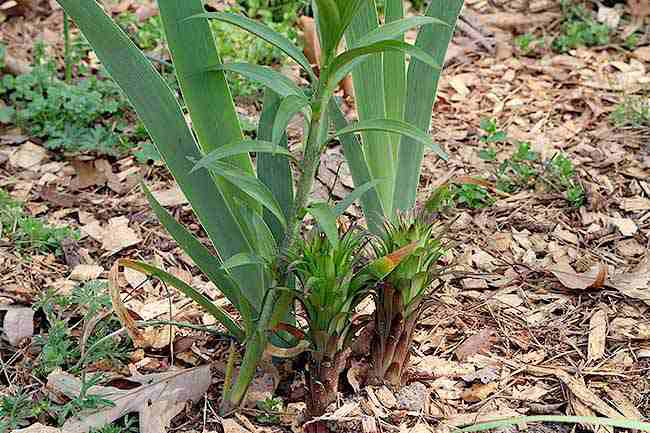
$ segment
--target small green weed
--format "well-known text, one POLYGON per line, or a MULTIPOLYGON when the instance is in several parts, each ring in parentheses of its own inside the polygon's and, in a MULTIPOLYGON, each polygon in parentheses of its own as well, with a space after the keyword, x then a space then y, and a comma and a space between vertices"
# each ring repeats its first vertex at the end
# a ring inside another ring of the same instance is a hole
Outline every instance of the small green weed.
MULTIPOLYGON (((34 136, 44 140, 46 147, 53 150, 61 149, 67 152, 90 152, 107 155, 119 156, 133 146, 132 140, 142 138, 129 133, 132 129, 124 119, 130 115, 130 107, 118 87, 112 80, 101 73, 96 76, 86 71, 87 75, 81 75, 77 81, 69 84, 57 77, 56 65, 53 60, 45 58, 43 44, 38 42, 35 46, 35 66, 30 73, 18 76, 6 74, 0 81, 0 97, 4 97, 9 106, 0 109, 0 123, 16 123, 34 136)), ((73 57, 78 60, 88 52, 83 48, 73 49, 73 57)), ((78 73, 83 74, 81 61, 75 61, 78 73)), ((74 45, 84 47, 83 41, 74 45)))
POLYGON ((62 254, 61 242, 67 238, 77 239, 79 236, 77 232, 67 227, 54 227, 50 226, 40 219, 26 214, 19 203, 12 198, 4 190, 0 189, 0 236, 7 238, 14 244, 17 250, 23 252, 52 253, 58 255, 62 254))
POLYGON ((35 337, 35 344, 42 346, 35 371, 40 376, 45 376, 57 368, 61 368, 73 374, 79 373, 87 366, 100 361, 116 364, 125 359, 127 349, 124 345, 110 338, 104 338, 121 326, 115 318, 111 317, 101 321, 96 325, 86 344, 87 350, 82 360, 78 339, 72 336, 72 331, 97 315, 102 310, 110 308, 111 302, 107 292, 107 284, 103 281, 92 281, 76 286, 68 297, 52 291, 46 291, 37 302, 34 307, 43 311, 48 319, 50 326, 46 337, 40 336, 35 337))
MULTIPOLYGON (((512 156, 502 161, 495 170, 496 186, 498 190, 510 193, 514 193, 522 190, 534 188, 542 182, 544 189, 551 189, 563 193, 567 201, 574 207, 583 206, 585 199, 584 191, 580 183, 572 162, 564 154, 557 154, 549 160, 543 162, 540 154, 532 150, 528 142, 515 142, 516 149, 512 156)), ((487 143, 499 142, 508 143, 508 138, 504 131, 499 131, 495 123, 490 119, 481 123, 484 134, 480 141, 487 143)), ((497 151, 492 148, 479 150, 479 157, 484 160, 492 162, 497 160, 497 151)))
POLYGON ((88 394, 88 390, 94 386, 98 385, 106 378, 100 374, 93 375, 89 375, 82 380, 80 394, 56 409, 58 425, 62 426, 68 418, 85 410, 93 410, 116 406, 112 401, 99 395, 93 394, 88 394))
POLYGON ((126 415, 123 419, 114 422, 99 429, 95 429, 91 430, 91 433, 137 433, 140 431, 138 425, 138 419, 134 416, 126 415))
POLYGON ((436 189, 429 198, 425 205, 426 209, 431 212, 439 212, 456 207, 474 209, 479 209, 492 206, 496 200, 485 187, 475 184, 465 183, 463 184, 446 184, 436 189))
POLYGON ((562 34, 553 40, 552 47, 557 52, 564 53, 570 50, 583 46, 591 46, 604 45, 610 43, 610 29, 604 24, 598 23, 584 6, 574 4, 569 0, 562 0, 561 5, 563 13, 562 34))
POLYGON ((632 127, 636 128, 645 127, 650 127, 650 101, 647 96, 627 96, 618 104, 610 115, 610 119, 616 127, 632 127))
POLYGON ((542 47, 544 42, 543 38, 537 38, 531 33, 525 33, 514 38, 514 43, 517 48, 519 53, 525 56, 532 55, 541 45, 542 47))
POLYGON ((261 424, 268 425, 278 424, 280 420, 280 416, 279 415, 283 410, 284 405, 282 399, 278 397, 272 397, 257 403, 258 409, 263 412, 256 416, 256 421, 261 424))
POLYGON ((28 419, 34 416, 32 409, 33 404, 34 404, 29 394, 22 390, 20 390, 10 395, 3 395, 0 399, 0 431, 5 432, 24 427, 29 424, 28 419))
POLYGON ((623 44, 624 47, 629 50, 633 50, 636 49, 641 39, 641 38, 639 34, 635 32, 626 37, 626 38, 623 44))

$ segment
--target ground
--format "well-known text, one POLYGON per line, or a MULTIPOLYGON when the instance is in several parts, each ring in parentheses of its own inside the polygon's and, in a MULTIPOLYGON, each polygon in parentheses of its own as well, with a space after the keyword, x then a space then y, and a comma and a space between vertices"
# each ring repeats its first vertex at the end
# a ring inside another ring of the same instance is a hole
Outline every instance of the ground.
MULTIPOLYGON (((443 270, 420 321, 412 350, 410 383, 399 391, 364 385, 365 347, 356 347, 345 375, 339 403, 326 418, 341 431, 443 431, 487 420, 524 415, 592 415, 642 420, 650 418, 650 252, 650 113, 632 120, 625 107, 647 103, 650 80, 649 32, 642 18, 635 47, 622 48, 623 41, 557 52, 541 46, 530 50, 511 35, 533 34, 548 41, 561 32, 562 13, 553 1, 530 13, 490 2, 468 2, 468 12, 484 26, 492 22, 489 43, 460 30, 440 84, 430 132, 449 154, 448 162, 428 154, 423 163, 420 203, 440 194, 434 206, 449 245, 443 270)), ((45 149, 43 140, 17 125, 0 123, 0 185, 11 197, 0 196, 22 208, 12 227, 4 223, 0 247, 0 292, 4 314, 0 392, 7 396, 23 389, 32 403, 40 400, 58 381, 66 381, 64 373, 38 370, 43 343, 37 335, 52 337, 57 319, 76 324, 69 337, 84 350, 102 347, 94 328, 108 316, 104 281, 118 257, 153 261, 223 304, 223 299, 159 225, 137 183, 143 178, 165 207, 199 233, 189 206, 160 162, 143 163, 131 150, 114 156, 45 149), (34 239, 18 221, 36 216, 51 226, 72 229, 60 236, 49 232, 38 244, 23 248, 16 239, 34 239), (84 286, 103 299, 81 303, 84 286), (62 302, 57 296, 76 296, 77 302, 62 302), (80 305, 96 308, 96 320, 80 305)), ((174 418, 170 432, 219 431, 221 419, 215 414, 229 339, 184 328, 159 327, 153 328, 154 348, 136 351, 125 336, 107 351, 121 349, 124 357, 101 356, 84 365, 87 371, 104 371, 112 379, 106 384, 126 391, 134 386, 117 376, 129 374, 128 364, 144 375, 212 363, 210 390, 186 397, 198 399, 174 418)), ((263 395, 279 383, 280 406, 267 398, 261 407, 245 409, 224 423, 224 431, 298 431, 303 398, 300 373, 283 365, 264 370, 258 389, 263 395)), ((132 316, 140 320, 171 320, 199 325, 209 325, 208 318, 186 298, 135 272, 120 274, 118 282, 132 316)), ((62 55, 61 10, 6 15, 0 35, 10 57, 29 65, 34 37, 43 37, 55 59, 62 55)), ((339 199, 353 186, 338 145, 324 154, 314 195, 339 199)), ((239 114, 254 120, 260 105, 243 97, 239 114)), ((51 408, 25 418, 53 425, 51 408)), ((625 32, 631 5, 613 10, 624 18, 616 31, 625 32)), ((299 124, 289 129, 294 149, 299 150, 299 124)), ((568 431, 569 427, 545 423, 534 430, 568 431)), ((198 380, 193 376, 168 386, 186 388, 198 380)), ((55 394, 53 400, 61 405, 71 402, 55 394)), ((354 116, 352 100, 348 98, 349 115, 354 116)), ((211 374, 200 368, 191 374, 211 374)), ((53 363, 69 367, 77 362, 53 363)))

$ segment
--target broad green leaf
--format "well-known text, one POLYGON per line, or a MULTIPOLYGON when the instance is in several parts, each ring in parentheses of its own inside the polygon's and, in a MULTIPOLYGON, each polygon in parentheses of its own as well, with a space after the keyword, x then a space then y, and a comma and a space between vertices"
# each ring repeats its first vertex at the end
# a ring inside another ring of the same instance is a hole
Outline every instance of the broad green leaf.
POLYGON ((309 100, 303 97, 295 95, 290 95, 283 99, 277 111, 273 126, 272 137, 272 141, 274 144, 278 144, 286 132, 286 129, 291 119, 299 112, 309 106, 309 100))
POLYGON ((136 270, 146 275, 157 278, 164 282, 176 288, 194 301, 226 328, 240 342, 244 341, 245 335, 240 326, 222 309, 201 293, 178 278, 153 266, 140 262, 130 260, 122 259, 119 265, 136 270))
POLYGON ((221 261, 216 257, 181 224, 158 202, 143 182, 142 188, 149 203, 160 222, 184 251, 185 251, 204 274, 208 277, 230 302, 235 308, 239 308, 240 300, 243 295, 241 290, 236 281, 219 269, 221 265, 221 261))
POLYGON ((318 26, 318 31, 321 42, 322 53, 324 57, 321 64, 326 64, 328 58, 334 55, 340 41, 339 32, 342 26, 340 12, 337 4, 335 0, 314 0, 313 5, 315 8, 315 15, 318 26))
MULTIPOLYGON (((370 45, 377 42, 394 39, 401 36, 408 31, 419 26, 436 23, 446 25, 446 23, 436 18, 424 16, 413 16, 415 17, 403 18, 392 22, 388 22, 365 35, 364 37, 357 41, 357 46, 363 46, 370 45)), ((391 3, 395 3, 393 0, 391 3)))
POLYGON ((332 245, 333 247, 337 247, 339 241, 337 223, 336 219, 337 219, 335 212, 327 203, 313 203, 308 206, 307 211, 314 217, 332 245))
POLYGON ((381 182, 381 179, 376 179, 365 183, 357 187, 342 200, 336 204, 333 210, 336 217, 341 216, 356 200, 360 198, 371 189, 381 182))
MULTIPOLYGON (((383 71, 384 77, 391 77, 384 80, 384 93, 386 108, 386 118, 398 120, 403 120, 406 88, 406 64, 405 55, 400 52, 386 52, 383 56, 383 71)), ((385 27, 400 21, 404 18, 404 5, 402 0, 387 0, 385 4, 385 27)), ((398 152, 401 136, 395 134, 391 134, 392 152, 393 161, 397 161, 398 152)), ((401 34, 394 39, 404 41, 404 36, 401 34)))
MULTIPOLYGON (((433 68, 425 63, 416 59, 409 64, 407 79, 407 87, 404 120, 425 131, 429 130, 432 119, 432 110, 435 99, 441 71, 433 68)), ((428 25, 420 28, 415 45, 427 53, 432 53, 437 64, 443 65, 449 44, 461 9, 463 5, 463 0, 440 0, 431 3, 427 10, 425 15, 442 20, 447 25, 437 24, 428 25)), ((424 153, 424 146, 416 140, 404 136, 400 143, 397 162, 393 212, 410 210, 415 206, 416 194, 418 188, 422 161, 424 153)))
POLYGON ((617 427, 631 431, 637 430, 650 431, 650 423, 636 420, 623 418, 619 419, 589 416, 573 416, 551 415, 539 415, 535 416, 526 416, 510 418, 474 424, 456 431, 459 433, 466 433, 490 430, 500 430, 506 427, 516 425, 524 425, 528 423, 538 422, 543 423, 559 423, 617 427))
POLYGON ((197 162, 193 170, 197 170, 201 168, 205 168, 211 166, 214 162, 222 160, 231 156, 251 152, 262 153, 281 154, 293 158, 290 152, 285 148, 267 141, 255 140, 242 140, 221 147, 209 153, 197 162))
POLYGON ((219 161, 215 161, 210 164, 209 168, 216 176, 223 177, 231 184, 245 193, 255 200, 259 201, 259 203, 273 214, 282 225, 286 227, 286 222, 283 211, 275 198, 269 189, 260 181, 256 177, 242 174, 235 166, 219 161))
POLYGON ((290 79, 282 74, 269 67, 256 65, 245 63, 232 63, 216 65, 207 69, 213 71, 226 71, 239 74, 251 80, 267 87, 284 97, 291 95, 296 95, 300 96, 304 95, 301 89, 290 79))
POLYGON ((339 29, 338 40, 340 41, 346 31, 352 22, 355 15, 358 11, 362 3, 368 3, 368 0, 336 0, 337 6, 338 6, 341 18, 341 26, 339 29))
MULTIPOLYGON (((293 178, 288 158, 282 155, 260 154, 257 158, 257 169, 258 177, 268 188, 276 198, 286 217, 293 206, 293 178)), ((257 137, 261 140, 272 141, 273 126, 281 103, 280 97, 268 88, 265 92, 262 113, 260 119, 257 137)), ((285 231, 281 225, 268 211, 264 211, 263 217, 279 245, 284 239, 285 231)), ((287 137, 284 133, 278 144, 283 147, 287 147, 287 137)))
MULTIPOLYGON (((190 173, 193 165, 188 158, 199 159, 203 156, 185 119, 180 106, 166 82, 154 69, 149 61, 122 30, 108 17, 99 4, 93 1, 59 0, 68 15, 72 17, 94 49, 98 57, 111 76, 122 89, 142 120, 156 147, 184 194, 192 204, 194 211, 209 237, 221 255, 226 258, 243 251, 252 251, 250 243, 242 231, 238 216, 233 214, 221 190, 207 172, 190 173)), ((241 273, 235 276, 249 294, 259 290, 259 275, 243 268, 241 273)), ((212 103, 218 106, 227 102, 216 100, 212 103)))
MULTIPOLYGON (((359 120, 377 119, 386 117, 384 89, 383 62, 382 55, 372 55, 365 61, 361 62, 353 69, 352 74, 356 105, 359 120)), ((386 157, 393 154, 390 136, 384 132, 370 131, 362 134, 362 143, 364 156, 372 179, 389 179, 376 187, 381 202, 382 207, 387 213, 388 218, 392 209, 394 178, 394 158, 386 157)), ((359 7, 346 31, 345 36, 348 49, 352 49, 358 46, 358 41, 380 26, 375 0, 365 0, 359 7)))
POLYGON ((237 267, 253 264, 258 265, 267 265, 265 259, 259 256, 247 253, 240 253, 231 257, 222 264, 221 269, 231 269, 237 267))
POLYGON ((309 74, 313 81, 317 81, 308 59, 304 55, 291 41, 281 34, 256 21, 241 15, 223 12, 211 12, 209 13, 202 13, 194 16, 191 18, 203 18, 214 19, 234 25, 247 31, 264 40, 279 49, 291 58, 303 68, 309 74))
POLYGON ((385 40, 365 46, 361 46, 344 52, 337 56, 332 63, 330 71, 336 75, 336 71, 348 64, 358 57, 367 55, 392 51, 399 52, 410 55, 433 68, 440 68, 434 57, 417 47, 401 41, 391 40, 385 40))
POLYGON ((371 55, 361 55, 344 65, 340 67, 331 74, 327 86, 327 90, 329 95, 334 94, 339 83, 345 79, 356 67, 362 63, 371 59, 371 55))
MULTIPOLYGON (((354 184, 356 187, 367 184, 372 181, 362 148, 356 136, 352 134, 350 134, 339 137, 343 147, 344 155, 350 169, 354 184)), ((378 235, 383 233, 384 215, 381 202, 377 192, 374 188, 361 196, 360 200, 367 222, 369 230, 378 235)), ((339 130, 344 128, 349 125, 333 97, 329 104, 329 111, 334 129, 339 130)))
MULTIPOLYGON (((243 207, 241 211, 245 218, 246 229, 253 234, 256 244, 258 247, 256 253, 259 257, 266 259, 267 263, 271 263, 276 259, 279 252, 278 243, 275 239, 269 227, 263 218, 256 212, 245 207, 243 207)), ((275 221, 280 224, 274 216, 269 212, 273 221, 275 221)), ((268 287, 270 282, 267 282, 266 288, 268 287)))
POLYGON ((430 146, 433 152, 445 160, 449 159, 447 155, 432 139, 430 135, 408 123, 401 121, 390 119, 373 119, 355 123, 335 132, 333 137, 338 137, 349 134, 365 131, 381 131, 393 133, 408 137, 417 142, 423 145, 430 146))

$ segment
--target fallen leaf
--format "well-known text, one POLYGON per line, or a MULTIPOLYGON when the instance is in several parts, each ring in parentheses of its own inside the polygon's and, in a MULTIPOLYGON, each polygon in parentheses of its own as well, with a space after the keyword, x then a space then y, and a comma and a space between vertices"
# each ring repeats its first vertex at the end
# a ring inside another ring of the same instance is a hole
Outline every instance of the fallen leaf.
POLYGON ((617 389, 607 387, 606 391, 610 398, 610 400, 619 411, 628 419, 641 420, 645 417, 643 415, 635 405, 627 396, 625 393, 617 389))
POLYGON ((42 147, 28 141, 19 146, 18 150, 10 155, 9 161, 12 166, 28 170, 33 170, 37 168, 43 160, 45 160, 47 156, 47 151, 42 147))
POLYGON ((473 385, 467 390, 462 394, 462 400, 469 402, 477 402, 485 400, 486 398, 497 390, 498 386, 498 382, 492 382, 487 384, 479 383, 473 385))
POLYGON ((102 235, 102 248, 110 252, 111 255, 116 253, 125 248, 138 244, 141 240, 135 232, 135 231, 128 226, 129 222, 128 218, 121 216, 112 218, 110 220, 102 235))
POLYGON ((398 406, 398 402, 395 396, 392 391, 385 386, 382 386, 375 389, 375 394, 380 402, 385 408, 392 409, 396 408, 398 406))
POLYGON ((70 279, 77 281, 88 281, 93 280, 98 278, 104 270, 103 266, 95 265, 83 264, 79 264, 71 271, 70 279))
POLYGON ((357 361, 352 358, 350 368, 347 370, 346 375, 348 382, 355 392, 359 392, 362 386, 366 381, 369 369, 368 364, 364 361, 357 361))
POLYGON ((650 62, 650 46, 646 46, 638 48, 633 52, 633 56, 638 59, 645 62, 650 62))
POLYGON ((590 270, 584 273, 576 273, 573 269, 567 262, 561 262, 551 267, 550 272, 557 277, 564 286, 571 289, 578 289, 583 290, 589 288, 601 288, 606 280, 607 276, 607 266, 603 264, 593 265, 590 270))
POLYGON ((488 412, 484 410, 476 413, 465 413, 453 416, 444 421, 445 424, 455 427, 461 427, 485 422, 499 420, 521 416, 520 413, 512 409, 502 409, 497 411, 488 412))
POLYGON ((606 348, 607 324, 607 314, 605 310, 600 309, 593 313, 589 323, 588 350, 588 360, 598 360, 603 358, 606 348))
POLYGON ((236 421, 232 419, 222 419, 221 423, 224 433, 251 433, 251 431, 245 428, 240 424, 236 421))
POLYGON ((134 319, 129 313, 121 299, 121 294, 118 282, 119 274, 119 265, 116 261, 109 273, 109 289, 113 307, 115 314, 126 329, 136 348, 144 348, 151 347, 151 342, 148 342, 143 332, 137 326, 134 319))
POLYGON ((419 412, 424 410, 429 400, 431 392, 422 382, 413 382, 400 388, 397 392, 396 398, 397 400, 397 407, 403 410, 407 410, 413 412, 419 412))
POLYGON ((56 428, 48 426, 45 426, 39 423, 37 423, 23 429, 12 430, 12 433, 69 433, 69 432, 56 428))
MULTIPOLYGON (((127 378, 128 382, 140 383, 138 387, 126 391, 114 387, 94 386, 86 391, 88 395, 99 395, 113 402, 113 406, 96 410, 83 411, 65 422, 63 429, 70 433, 80 433, 109 424, 129 413, 138 412, 141 433, 164 433, 172 418, 183 410, 187 401, 196 401, 204 395, 212 381, 209 364, 196 368, 144 375, 140 375, 134 368, 133 376, 127 378)), ((82 384, 80 380, 69 374, 58 370, 48 375, 47 389, 55 393, 61 394, 74 399, 80 395, 82 384)))
POLYGON ((417 365, 417 369, 423 373, 428 374, 435 378, 442 377, 459 377, 474 373, 476 369, 472 364, 465 364, 441 358, 433 355, 430 355, 420 359, 420 361, 417 365))
POLYGON ((616 274, 610 277, 607 281, 607 286, 614 288, 629 297, 641 300, 650 305, 650 255, 644 258, 633 270, 616 274))
POLYGON ((164 207, 173 207, 186 204, 189 202, 179 187, 175 185, 175 187, 166 190, 156 191, 152 191, 152 194, 157 201, 164 207))
POLYGON ((638 227, 635 222, 631 219, 627 218, 621 218, 609 217, 608 220, 611 225, 618 229, 623 236, 631 236, 638 232, 638 227))
POLYGON ((558 379, 566 385, 574 396, 581 400, 585 404, 596 412, 602 415, 613 418, 620 418, 622 415, 610 406, 586 386, 579 378, 571 376, 567 373, 561 370, 555 370, 554 372, 558 379))
POLYGON ((34 309, 27 307, 20 307, 9 305, 0 306, 0 311, 4 310, 6 311, 3 324, 3 337, 13 346, 17 346, 26 338, 32 337, 34 333, 34 324, 33 320, 34 316, 34 309))
POLYGON ((650 340, 650 324, 644 321, 640 321, 632 318, 627 318, 619 317, 614 319, 613 319, 610 325, 611 337, 620 340, 650 340))
POLYGON ((471 336, 464 341, 455 351, 455 355, 460 362, 465 361, 472 356, 476 354, 486 354, 494 343, 496 342, 496 337, 494 329, 490 328, 485 328, 478 333, 471 336))

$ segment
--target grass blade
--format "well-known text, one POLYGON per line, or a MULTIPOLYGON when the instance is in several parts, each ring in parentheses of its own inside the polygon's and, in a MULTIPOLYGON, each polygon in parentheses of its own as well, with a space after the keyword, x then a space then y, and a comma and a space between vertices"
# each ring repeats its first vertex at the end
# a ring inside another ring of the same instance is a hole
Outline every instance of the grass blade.
POLYGON ((307 210, 316 220, 321 230, 323 231, 334 248, 338 246, 339 241, 337 223, 337 217, 333 209, 326 203, 314 203, 308 206, 307 210))
POLYGON ((335 215, 337 217, 343 214, 356 200, 360 198, 371 189, 381 182, 380 178, 375 180, 367 182, 357 187, 342 200, 336 204, 333 210, 335 215))
POLYGON ((248 265, 252 264, 261 265, 267 265, 266 261, 260 256, 254 255, 247 253, 241 253, 233 256, 223 263, 221 269, 231 269, 236 267, 248 265))
POLYGON ((217 176, 225 178, 231 184, 248 195, 253 199, 257 201, 274 215, 281 224, 286 228, 286 221, 282 209, 270 190, 257 178, 253 176, 243 174, 235 167, 229 164, 223 162, 215 161, 209 167, 217 176))
POLYGON ((257 140, 242 140, 221 147, 209 153, 197 162, 193 170, 210 167, 215 162, 220 161, 233 155, 246 154, 250 152, 262 153, 281 154, 293 158, 290 152, 286 148, 267 141, 257 140))
POLYGON ((355 123, 335 132, 333 137, 338 137, 349 134, 365 131, 383 131, 402 135, 409 138, 423 146, 430 146, 433 151, 444 160, 448 159, 447 154, 440 148, 438 144, 434 143, 430 135, 408 123, 401 121, 390 119, 373 119, 355 123))
MULTIPOLYGON (((404 120, 427 132, 431 126, 432 111, 441 72, 420 61, 416 60, 410 63, 407 78, 406 101, 411 101, 405 108, 404 120)), ((456 22, 463 4, 463 0, 441 0, 431 3, 426 12, 427 16, 438 18, 447 24, 436 24, 428 25, 420 28, 415 45, 428 53, 432 52, 437 64, 443 65, 449 43, 453 34, 456 22)), ((423 144, 409 138, 403 137, 399 149, 397 162, 393 213, 397 210, 407 211, 413 208, 415 204, 424 150, 423 144)))
POLYGON ((253 34, 271 44, 282 51, 296 62, 309 74, 313 81, 316 81, 316 77, 308 60, 302 52, 288 39, 281 34, 258 22, 244 16, 230 13, 220 12, 211 12, 209 13, 203 13, 195 15, 191 18, 203 18, 214 19, 234 25, 253 34))
POLYGON ((319 30, 319 35, 321 43, 323 59, 321 59, 321 65, 326 64, 328 58, 336 52, 340 40, 339 31, 342 26, 340 12, 337 4, 335 0, 314 0, 313 4, 315 11, 314 15, 316 18, 319 30))
MULTIPOLYGON (((257 158, 257 168, 258 178, 263 182, 276 198, 286 217, 293 206, 293 178, 288 158, 282 155, 260 154, 257 158)), ((264 99, 263 108, 260 119, 257 137, 261 140, 273 141, 273 129, 281 101, 280 97, 274 92, 267 89, 264 99)), ((264 211, 263 217, 271 231, 276 242, 280 244, 284 238, 285 231, 281 225, 268 211, 264 211)), ((287 147, 287 136, 285 132, 277 144, 285 148, 287 147)))
POLYGON ((361 56, 366 56, 370 54, 377 54, 392 51, 407 54, 417 59, 431 67, 436 69, 440 68, 434 57, 417 47, 401 41, 391 40, 376 42, 370 45, 362 46, 346 51, 335 58, 331 66, 332 73, 338 76, 337 71, 344 67, 356 59, 361 56))
MULTIPOLYGON (((383 61, 381 53, 370 57, 367 61, 360 63, 352 72, 354 90, 359 120, 377 119, 386 117, 383 68, 383 61)), ((362 134, 363 150, 369 171, 372 179, 390 179, 377 186, 378 195, 381 201, 382 209, 389 213, 392 209, 394 175, 395 176, 393 159, 386 156, 392 154, 392 147, 389 135, 383 132, 375 131, 369 131, 362 134)), ((379 27, 379 22, 375 0, 367 0, 361 4, 345 34, 348 49, 352 49, 358 46, 358 41, 379 27)))
POLYGON ((572 416, 550 415, 542 415, 538 416, 526 416, 499 420, 476 424, 460 429, 454 430, 459 433, 465 433, 483 431, 495 429, 500 429, 507 426, 525 423, 540 422, 551 422, 575 424, 586 424, 602 426, 609 426, 634 430, 650 431, 650 423, 640 421, 631 419, 617 419, 589 416, 572 416))
POLYGON ((242 296, 241 290, 235 281, 229 276, 219 270, 221 263, 216 257, 212 255, 206 247, 202 244, 159 203, 143 183, 142 188, 149 203, 160 222, 184 251, 185 251, 204 274, 209 278, 230 302, 235 308, 239 308, 239 301, 242 296))
MULTIPOLYGON (((406 67, 405 54, 400 52, 388 52, 384 54, 383 70, 384 77, 391 77, 384 80, 384 94, 386 106, 386 117, 390 119, 399 120, 403 120, 404 114, 406 87, 406 67)), ((389 26, 403 19, 404 15, 404 6, 402 0, 387 0, 385 6, 385 27, 389 26)), ((391 134, 392 154, 393 160, 397 161, 399 147, 401 140, 401 136, 395 134, 391 134)), ((404 36, 401 34, 394 38, 399 41, 404 41, 404 36)))
MULTIPOLYGON (((356 42, 358 46, 363 46, 386 40, 394 39, 402 37, 404 33, 416 27, 434 23, 446 25, 444 22, 436 18, 424 16, 413 16, 415 17, 404 18, 389 22, 387 16, 387 23, 370 32, 356 42)), ((400 12, 394 11, 395 15, 400 12)), ((389 3, 396 3, 394 0, 389 3)))
POLYGON ((281 140, 285 133, 290 120, 299 112, 309 106, 309 102, 306 98, 294 95, 290 95, 283 99, 278 108, 273 126, 272 137, 272 141, 275 145, 281 140))
MULTIPOLYGON (((351 134, 338 137, 343 147, 344 155, 349 166, 355 187, 367 184, 372 181, 368 166, 360 143, 355 135, 351 134)), ((384 214, 380 200, 377 192, 374 188, 361 196, 360 200, 369 230, 378 235, 383 232, 384 214)), ((349 125, 336 102, 333 98, 329 105, 329 112, 333 126, 338 130, 345 128, 349 125)))
POLYGON ((220 323, 238 340, 243 342, 245 337, 244 331, 228 314, 204 295, 181 280, 174 276, 153 266, 140 262, 130 260, 122 259, 120 265, 140 272, 146 275, 157 278, 169 285, 174 287, 190 298, 216 319, 220 323))
POLYGON ((305 96, 302 91, 292 80, 280 73, 269 67, 250 64, 248 63, 232 63, 228 64, 221 64, 207 68, 212 71, 225 71, 237 73, 251 80, 267 87, 284 97, 291 95, 305 96))

